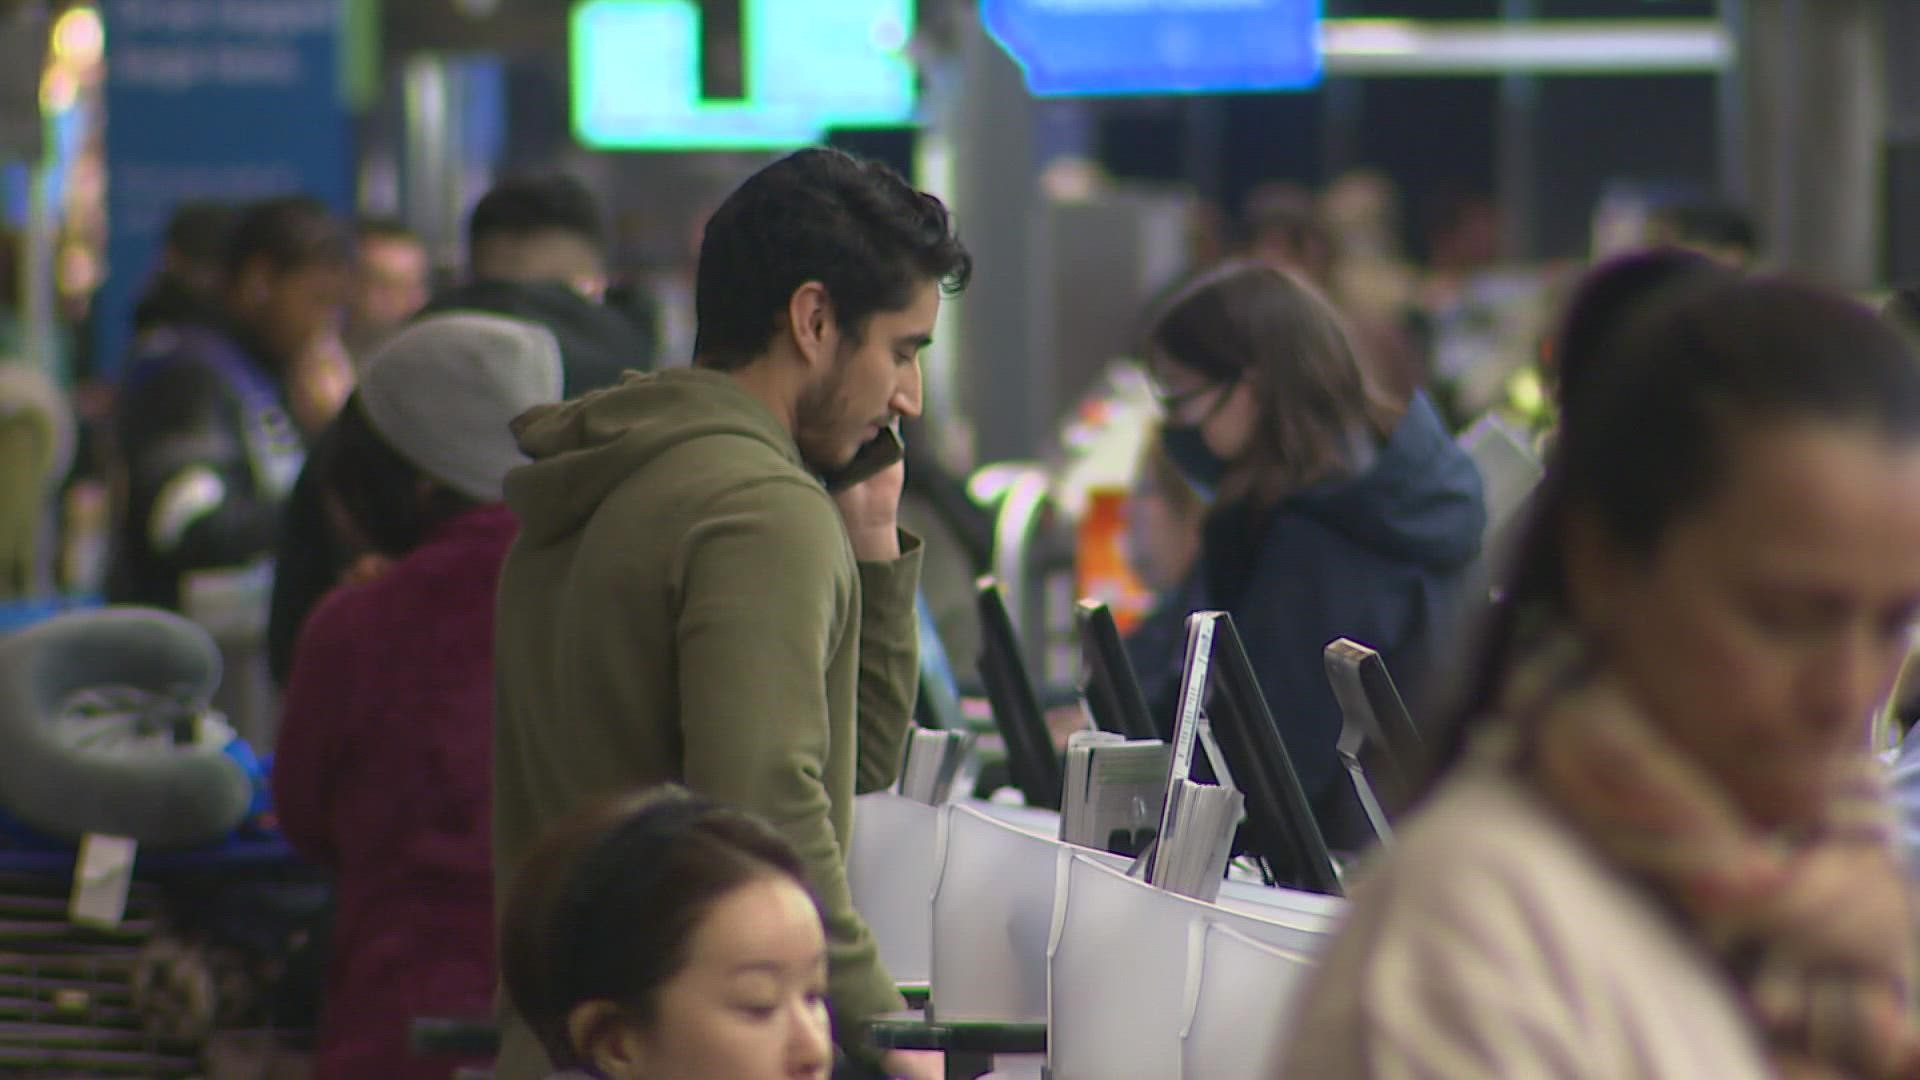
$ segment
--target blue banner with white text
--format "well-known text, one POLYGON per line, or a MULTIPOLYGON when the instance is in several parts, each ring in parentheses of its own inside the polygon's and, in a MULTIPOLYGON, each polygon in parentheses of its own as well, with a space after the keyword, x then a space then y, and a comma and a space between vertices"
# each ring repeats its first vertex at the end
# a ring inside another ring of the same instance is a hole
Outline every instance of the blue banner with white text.
POLYGON ((108 276, 93 308, 96 354, 101 370, 114 371, 127 351, 132 308, 157 267, 165 223, 178 202, 205 199, 238 202, 269 196, 305 192, 346 214, 352 207, 354 166, 349 113, 340 89, 341 0, 104 0, 101 9, 105 31, 108 276))

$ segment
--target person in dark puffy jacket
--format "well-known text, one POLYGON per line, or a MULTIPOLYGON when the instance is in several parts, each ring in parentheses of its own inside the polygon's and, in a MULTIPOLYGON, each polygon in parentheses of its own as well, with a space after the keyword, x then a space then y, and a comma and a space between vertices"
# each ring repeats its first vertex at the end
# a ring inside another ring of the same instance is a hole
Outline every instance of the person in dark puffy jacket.
POLYGON ((1178 624, 1194 609, 1224 609, 1235 621, 1296 771, 1331 844, 1347 847, 1365 835, 1335 749, 1342 717, 1324 669, 1323 650, 1335 638, 1352 638, 1380 650, 1397 679, 1417 687, 1429 656, 1451 634, 1461 591, 1479 553, 1485 517, 1480 476, 1422 393, 1400 406, 1374 388, 1338 315, 1328 302, 1300 279, 1272 267, 1231 263, 1196 280, 1168 301, 1150 332, 1148 358, 1164 400, 1163 446, 1175 466, 1210 498, 1196 570, 1130 638, 1130 652, 1158 718, 1171 728, 1185 643, 1178 624))
POLYGON ((278 529, 280 509, 302 464, 304 444, 288 412, 286 370, 336 320, 344 294, 349 243, 345 231, 320 202, 291 195, 262 202, 244 211, 233 228, 217 303, 197 311, 184 308, 140 335, 121 382, 112 426, 118 497, 114 561, 107 592, 117 601, 176 609, 211 619, 213 609, 241 612, 263 591, 278 529))

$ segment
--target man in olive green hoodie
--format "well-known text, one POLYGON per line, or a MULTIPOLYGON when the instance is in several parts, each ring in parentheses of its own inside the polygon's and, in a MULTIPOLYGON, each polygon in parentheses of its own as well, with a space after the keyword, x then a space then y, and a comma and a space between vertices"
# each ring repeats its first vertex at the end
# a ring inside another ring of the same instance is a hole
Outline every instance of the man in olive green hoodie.
MULTIPOLYGON (((495 849, 498 898, 543 829, 589 800, 671 781, 761 814, 792 842, 808 865, 828 932, 831 1012, 841 1045, 858 1053, 863 1020, 903 1006, 851 901, 844 867, 855 793, 885 787, 897 773, 917 680, 915 602, 920 542, 897 529, 900 465, 836 489, 860 449, 922 406, 918 354, 929 341, 942 294, 963 288, 972 265, 942 205, 886 169, 831 150, 805 150, 761 170, 723 203, 706 226, 696 284, 696 366, 648 375, 521 417, 515 428, 532 463, 509 475, 506 494, 523 527, 502 574, 496 632, 495 849)), ((540 1076, 540 1055, 523 1027, 509 1018, 497 1074, 503 1080, 540 1076)), ((895 1054, 885 1064, 895 1076, 929 1074, 926 1059, 895 1054)))

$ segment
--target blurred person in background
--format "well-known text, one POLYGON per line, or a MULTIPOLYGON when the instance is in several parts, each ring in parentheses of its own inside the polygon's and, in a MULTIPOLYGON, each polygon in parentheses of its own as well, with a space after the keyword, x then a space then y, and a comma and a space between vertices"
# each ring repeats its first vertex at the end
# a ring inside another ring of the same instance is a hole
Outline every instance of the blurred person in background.
POLYGON ((332 422, 353 390, 356 377, 354 360, 341 336, 339 322, 335 321, 314 338, 296 357, 288 369, 286 383, 289 412, 304 440, 312 445, 332 422))
POLYGON ((366 218, 356 222, 353 279, 343 321, 342 340, 349 353, 359 365, 425 306, 429 298, 431 269, 428 253, 421 238, 401 221, 382 218, 366 218))
POLYGON ((229 238, 239 211, 235 206, 222 202, 199 200, 177 204, 164 227, 159 263, 133 310, 133 328, 136 338, 147 330, 161 326, 206 320, 219 310, 229 238))
POLYGON ((1338 256, 1334 238, 1319 213, 1313 193, 1304 186, 1286 182, 1270 182, 1255 187, 1245 199, 1242 214, 1247 259, 1301 276, 1324 293, 1331 293, 1338 256))
POLYGON ((306 196, 285 196, 248 207, 233 225, 215 306, 150 329, 138 339, 119 386, 114 427, 117 519, 111 599, 196 613, 194 594, 225 613, 245 611, 275 547, 281 506, 304 460, 303 440, 289 413, 288 379, 296 363, 336 325, 348 278, 349 240, 326 206, 306 196))
POLYGON ((1750 269, 1759 256, 1759 231, 1750 214, 1731 204, 1714 201, 1683 201, 1656 208, 1648 220, 1648 245, 1652 247, 1677 247, 1695 251, 1712 258, 1734 269, 1750 269))
POLYGON ((352 391, 357 369, 377 346, 394 333, 423 306, 427 298, 429 267, 426 251, 419 238, 399 222, 367 218, 354 224, 354 256, 347 300, 341 318, 313 340, 292 365, 288 380, 289 409, 307 440, 316 441, 335 418, 352 391))
POLYGON ((501 926, 502 979, 507 997, 533 1030, 549 1060, 564 1071, 552 1080, 655 1080, 710 1077, 731 1080, 824 1080, 834 1060, 827 1006, 827 950, 820 912, 809 889, 806 866, 790 844, 756 816, 672 788, 596 802, 545 832, 511 887, 501 926))
MULTIPOLYGON (((647 367, 651 350, 630 319, 600 303, 598 296, 606 281, 600 208, 589 190, 569 176, 547 176, 506 179, 479 200, 468 223, 469 280, 431 298, 423 313, 485 312, 540 324, 557 338, 564 363, 564 396, 573 397, 616 382, 624 370, 647 367)), ((269 616, 268 653, 273 679, 284 687, 300 626, 319 599, 342 581, 377 573, 387 560, 340 526, 316 467, 303 469, 286 508, 269 616)), ((316 441, 315 458, 325 456, 329 435, 316 441)))
POLYGON ((1405 395, 1426 385, 1429 364, 1424 338, 1428 330, 1418 308, 1418 274, 1402 250, 1399 192, 1384 173, 1364 169, 1346 173, 1331 183, 1318 201, 1319 214, 1339 256, 1333 269, 1331 292, 1359 333, 1367 336, 1369 348, 1382 353, 1382 368, 1389 389, 1405 395))
POLYGON ((1466 301, 1476 277, 1498 265, 1505 233, 1500 207, 1490 195, 1452 190, 1432 198, 1425 222, 1426 276, 1421 288, 1422 306, 1439 317, 1466 301))
POLYGON ((1868 726, 1900 666, 1920 604, 1920 362, 1907 342, 1853 301, 1788 281, 1713 273, 1628 311, 1602 331, 1564 420, 1510 588, 1468 673, 1471 682, 1441 740, 1443 772, 1421 808, 1396 830, 1396 843, 1352 885, 1347 920, 1300 994, 1287 1075, 1324 1080, 1400 1077, 1726 1078, 1844 1077, 1889 1080, 1920 1075, 1915 912, 1868 726))
POLYGON ((331 594, 308 619, 296 647, 274 764, 273 789, 280 826, 301 855, 333 872, 336 907, 316 1074, 321 1077, 444 1078, 448 1063, 414 1060, 406 1045, 410 1017, 485 1014, 494 986, 490 825, 493 599, 501 565, 517 526, 500 499, 504 475, 523 460, 508 425, 523 410, 559 399, 561 360, 552 334, 534 324, 468 312, 429 317, 402 331, 372 356, 352 405, 341 415, 323 468, 351 527, 391 564, 384 573, 331 594))
POLYGON ((48 541, 55 538, 60 485, 74 457, 76 437, 71 403, 52 378, 37 365, 0 354, 0 606, 17 601, 44 598, 56 584, 48 541))
POLYGON ((1186 254, 1184 272, 1189 275, 1200 273, 1217 265, 1230 256, 1232 244, 1232 223, 1229 216, 1219 203, 1208 199, 1195 199, 1189 206, 1184 225, 1185 250, 1186 254))
MULTIPOLYGON (((1875 745, 1891 747, 1892 767, 1890 782, 1901 816, 1902 836, 1909 870, 1920 877, 1920 735, 1915 732, 1920 729, 1920 636, 1912 644, 1885 709, 1880 740, 1875 745)), ((1909 283, 1896 286, 1882 306, 1881 316, 1920 349, 1920 285, 1909 283)))
POLYGON ((1169 455, 1157 431, 1146 442, 1127 505, 1126 553, 1131 570, 1156 597, 1175 593, 1187 583, 1200 554, 1202 526, 1208 503, 1182 474, 1169 455))
POLYGON ((1355 351, 1381 391, 1402 402, 1425 383, 1425 363, 1394 318, 1350 302, 1342 293, 1347 258, 1313 194, 1303 186, 1287 183, 1269 183, 1256 188, 1247 197, 1244 213, 1247 255, 1251 260, 1301 277, 1339 308, 1345 318, 1355 351))
POLYGON ((609 282, 605 227, 599 202, 581 181, 564 174, 508 178, 486 193, 475 207, 468 222, 468 282, 432 297, 426 311, 481 310, 539 322, 555 333, 568 360, 566 393, 568 398, 617 381, 624 370, 647 370, 653 363, 652 343, 638 331, 636 320, 604 303, 609 282))
MULTIPOLYGON (((1448 641, 1485 529, 1480 475, 1421 393, 1400 404, 1378 391, 1332 304, 1301 279, 1269 266, 1242 262, 1223 267, 1190 284, 1159 313, 1147 338, 1147 361, 1160 391, 1165 417, 1160 439, 1171 462, 1210 500, 1192 583, 1151 619, 1178 621, 1197 608, 1232 614, 1302 783, 1330 843, 1350 848, 1364 836, 1364 824, 1335 752, 1342 717, 1323 668, 1322 650, 1344 636, 1378 649, 1401 682, 1417 690, 1431 652, 1448 641)), ((1155 715, 1173 718, 1184 650, 1166 647, 1183 634, 1133 634, 1129 645, 1155 715)))
POLYGON ((601 300, 609 281, 606 260, 606 226, 599 202, 588 188, 576 178, 563 173, 509 177, 484 194, 470 214, 468 234, 469 273, 474 281, 556 282, 566 284, 588 299, 601 300))

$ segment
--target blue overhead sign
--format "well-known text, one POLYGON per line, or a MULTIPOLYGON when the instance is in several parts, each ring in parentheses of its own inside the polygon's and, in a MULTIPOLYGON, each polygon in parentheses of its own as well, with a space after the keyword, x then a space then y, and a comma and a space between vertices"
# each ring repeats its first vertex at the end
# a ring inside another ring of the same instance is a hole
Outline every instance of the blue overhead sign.
POLYGON ((984 27, 1023 69, 1029 89, 1038 96, 1153 94, 1287 90, 1314 86, 1320 79, 1319 0, 979 0, 984 27))

